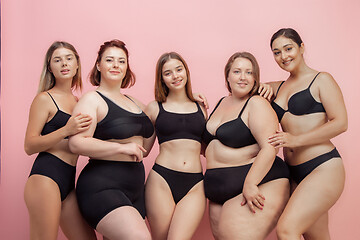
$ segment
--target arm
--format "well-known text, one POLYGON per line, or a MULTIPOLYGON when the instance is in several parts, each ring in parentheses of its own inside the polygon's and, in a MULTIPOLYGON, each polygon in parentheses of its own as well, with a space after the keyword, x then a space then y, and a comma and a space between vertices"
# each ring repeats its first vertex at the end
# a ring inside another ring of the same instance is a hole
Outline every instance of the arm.
POLYGON ((243 191, 244 201, 242 205, 248 204, 251 211, 255 214, 255 207, 262 209, 265 198, 260 192, 258 186, 257 186, 268 172, 272 165, 276 155, 276 150, 267 140, 269 136, 273 134, 277 130, 279 125, 277 119, 275 112, 272 109, 269 103, 264 99, 258 96, 254 96, 249 102, 249 106, 248 125, 260 148, 260 150, 256 157, 252 166, 245 180, 243 191))
POLYGON ((193 93, 193 96, 195 100, 199 103, 206 109, 210 108, 209 107, 209 105, 207 99, 204 94, 200 93, 193 93))
POLYGON ((79 114, 71 117, 65 126, 55 131, 43 136, 42 137, 41 132, 45 124, 48 120, 52 107, 52 102, 47 94, 43 92, 37 95, 33 101, 30 108, 29 119, 25 137, 25 141, 24 146, 25 152, 29 155, 39 152, 45 151, 49 149, 58 143, 66 137, 77 133, 86 130, 89 126, 91 120, 90 116, 79 114))
POLYGON ((137 144, 133 143, 120 144, 120 143, 105 141, 93 138, 94 131, 95 131, 98 120, 98 116, 102 114, 105 115, 107 111, 106 103, 101 98, 96 92, 89 92, 82 97, 75 107, 73 114, 75 115, 79 113, 85 113, 92 117, 93 120, 87 130, 70 137, 69 141, 69 145, 71 152, 87 156, 94 158, 104 158, 120 154, 135 155, 137 160, 142 160, 142 153, 145 149, 137 144))
MULTIPOLYGON (((153 124, 154 128, 155 128, 155 123, 157 116, 159 112, 159 108, 157 102, 155 101, 151 101, 146 107, 144 111, 145 113, 150 119, 153 124)), ((144 138, 144 148, 145 148, 147 152, 144 155, 144 157, 148 156, 152 148, 156 138, 156 134, 155 129, 153 134, 150 138, 144 138)))
POLYGON ((318 77, 317 81, 319 93, 320 100, 325 109, 328 120, 326 123, 308 132, 295 136, 289 133, 279 131, 274 135, 269 138, 270 143, 277 147, 288 147, 292 148, 317 144, 327 141, 336 136, 346 131, 348 126, 347 113, 343 97, 340 89, 336 82, 330 74, 326 73, 321 73, 318 77))

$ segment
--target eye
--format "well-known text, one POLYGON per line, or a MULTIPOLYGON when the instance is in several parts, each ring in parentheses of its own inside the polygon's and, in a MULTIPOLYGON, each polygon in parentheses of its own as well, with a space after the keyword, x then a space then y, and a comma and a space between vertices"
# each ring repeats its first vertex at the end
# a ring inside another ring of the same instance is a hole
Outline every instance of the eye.
POLYGON ((281 53, 278 51, 277 51, 272 53, 276 56, 277 56, 281 53))
POLYGON ((252 75, 253 74, 252 71, 248 71, 247 73, 248 75, 252 75))
POLYGON ((54 59, 54 61, 55 63, 60 62, 60 59, 54 59))
POLYGON ((177 72, 181 72, 183 69, 182 68, 178 68, 177 71, 177 72))
POLYGON ((171 74, 169 72, 165 72, 164 74, 163 72, 163 76, 169 76, 171 74))
POLYGON ((286 47, 286 51, 288 51, 292 50, 292 47, 288 47, 287 49, 286 47))
POLYGON ((107 59, 104 61, 108 62, 112 62, 112 59, 107 59))
POLYGON ((235 74, 239 74, 241 72, 238 70, 234 70, 233 73, 235 74))
POLYGON ((68 57, 67 60, 69 60, 69 61, 73 59, 73 57, 68 57))
POLYGON ((124 60, 120 60, 121 65, 122 64, 125 64, 127 62, 124 60))

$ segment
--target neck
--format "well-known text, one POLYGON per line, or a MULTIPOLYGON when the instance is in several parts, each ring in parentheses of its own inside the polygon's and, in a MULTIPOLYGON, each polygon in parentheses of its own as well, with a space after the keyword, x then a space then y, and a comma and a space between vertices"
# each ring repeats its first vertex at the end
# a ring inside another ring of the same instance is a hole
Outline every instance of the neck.
POLYGON ((111 81, 101 80, 99 85, 98 90, 110 93, 111 94, 117 94, 121 93, 121 84, 122 82, 111 81))
POLYGON ((239 96, 232 94, 230 97, 231 101, 236 104, 240 103, 245 101, 250 97, 249 94, 244 95, 240 96, 239 96))
POLYGON ((307 64, 303 61, 305 60, 302 60, 297 68, 290 72, 290 76, 289 78, 295 79, 302 75, 310 70, 311 70, 311 68, 307 66, 307 64))
POLYGON ((55 85, 52 89, 56 91, 58 91, 69 94, 72 94, 72 90, 71 87, 72 81, 70 80, 63 81, 59 80, 56 80, 56 84, 55 85))
POLYGON ((189 101, 189 99, 186 93, 185 88, 184 89, 177 91, 170 91, 167 97, 167 101, 170 100, 170 101, 181 102, 189 101))

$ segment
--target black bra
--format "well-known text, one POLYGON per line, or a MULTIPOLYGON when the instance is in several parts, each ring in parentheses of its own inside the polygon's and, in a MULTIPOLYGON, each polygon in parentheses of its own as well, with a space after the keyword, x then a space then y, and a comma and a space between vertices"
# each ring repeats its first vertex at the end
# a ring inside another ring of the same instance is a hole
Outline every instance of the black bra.
POLYGON ((67 124, 67 122, 71 116, 71 115, 60 110, 54 99, 49 92, 47 92, 48 94, 51 98, 55 105, 57 109, 57 111, 56 113, 49 122, 45 123, 45 124, 42 130, 41 135, 46 135, 59 129, 63 127, 67 124))
POLYGON ((103 140, 116 139, 125 139, 129 138, 133 136, 141 136, 145 138, 151 137, 154 131, 152 123, 145 113, 143 111, 140 113, 133 113, 126 110, 122 108, 101 93, 96 91, 104 100, 108 106, 108 111, 106 116, 99 122, 97 124, 93 137, 99 139, 103 140))
POLYGON ((197 141, 201 143, 201 137, 205 128, 206 121, 199 104, 195 102, 197 106, 198 111, 191 113, 180 113, 168 112, 163 108, 162 103, 158 102, 159 108, 159 113, 155 122, 155 128, 158 139, 159 144, 168 141, 178 139, 191 139, 197 141))
MULTIPOLYGON (((206 127, 203 136, 203 141, 207 146, 212 140, 216 139, 226 146, 233 148, 240 148, 251 145, 257 143, 256 139, 253 136, 249 128, 245 124, 241 118, 241 116, 251 97, 245 102, 245 103, 239 114, 237 118, 224 123, 217 128, 214 135, 208 132, 206 127)), ((212 115, 225 97, 223 97, 218 103, 213 111, 210 115, 208 121, 209 121, 212 115)))
POLYGON ((275 100, 281 87, 284 82, 284 81, 281 83, 276 93, 275 98, 271 104, 276 113, 278 117, 279 122, 280 122, 286 112, 289 112, 294 115, 298 116, 315 113, 321 112, 325 112, 325 110, 322 104, 322 103, 316 101, 311 94, 310 89, 311 86, 316 78, 320 73, 320 71, 314 78, 311 82, 309 86, 305 89, 292 95, 289 99, 288 102, 288 110, 285 110, 276 103, 275 100))

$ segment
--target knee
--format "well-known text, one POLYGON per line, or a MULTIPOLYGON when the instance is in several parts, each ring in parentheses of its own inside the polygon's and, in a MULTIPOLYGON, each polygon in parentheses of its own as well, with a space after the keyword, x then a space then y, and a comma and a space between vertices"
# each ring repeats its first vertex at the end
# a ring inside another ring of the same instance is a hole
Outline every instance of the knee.
POLYGON ((130 237, 129 235, 129 239, 140 240, 151 240, 151 236, 149 232, 150 231, 134 231, 131 235, 130 237))
POLYGON ((302 234, 297 234, 294 228, 293 228, 287 224, 283 221, 279 221, 277 225, 276 230, 277 236, 279 240, 297 239, 296 236, 302 234))

